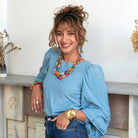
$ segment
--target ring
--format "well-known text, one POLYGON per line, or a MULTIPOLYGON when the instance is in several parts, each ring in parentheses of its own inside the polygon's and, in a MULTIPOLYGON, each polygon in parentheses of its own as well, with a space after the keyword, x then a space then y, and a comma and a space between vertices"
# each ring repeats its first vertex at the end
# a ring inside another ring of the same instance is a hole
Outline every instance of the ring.
POLYGON ((36 104, 39 104, 39 101, 36 101, 36 104))
POLYGON ((56 127, 59 129, 60 129, 60 127, 56 127))

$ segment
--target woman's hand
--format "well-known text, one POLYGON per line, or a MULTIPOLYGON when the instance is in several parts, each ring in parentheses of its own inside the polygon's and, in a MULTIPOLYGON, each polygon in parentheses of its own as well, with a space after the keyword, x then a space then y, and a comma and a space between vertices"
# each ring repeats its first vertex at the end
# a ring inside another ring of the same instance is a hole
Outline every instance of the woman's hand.
POLYGON ((42 90, 39 84, 38 84, 34 86, 33 85, 32 95, 31 104, 32 110, 34 110, 36 112, 42 112, 44 105, 44 99, 42 90))
POLYGON ((66 117, 65 112, 57 116, 53 119, 51 120, 52 122, 56 121, 56 127, 59 129, 64 129, 65 130, 66 129, 70 122, 66 117))

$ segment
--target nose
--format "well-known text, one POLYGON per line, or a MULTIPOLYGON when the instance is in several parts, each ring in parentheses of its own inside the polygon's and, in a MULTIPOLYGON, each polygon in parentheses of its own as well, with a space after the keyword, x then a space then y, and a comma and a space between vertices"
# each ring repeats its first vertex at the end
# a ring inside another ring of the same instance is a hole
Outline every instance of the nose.
POLYGON ((65 34, 63 34, 62 37, 62 42, 66 42, 68 39, 67 35, 65 34))

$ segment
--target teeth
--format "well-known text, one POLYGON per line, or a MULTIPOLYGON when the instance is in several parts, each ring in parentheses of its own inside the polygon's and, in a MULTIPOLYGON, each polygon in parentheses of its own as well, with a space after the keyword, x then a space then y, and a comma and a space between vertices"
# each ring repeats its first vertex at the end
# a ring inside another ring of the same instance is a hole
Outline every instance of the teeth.
POLYGON ((67 47, 71 44, 67 44, 62 46, 67 47))

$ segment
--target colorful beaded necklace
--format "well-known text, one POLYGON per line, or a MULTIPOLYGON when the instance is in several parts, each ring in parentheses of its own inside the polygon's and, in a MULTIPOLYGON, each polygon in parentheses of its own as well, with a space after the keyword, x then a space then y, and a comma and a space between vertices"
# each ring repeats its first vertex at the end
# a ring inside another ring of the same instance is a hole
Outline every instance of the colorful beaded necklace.
POLYGON ((66 77, 71 74, 77 65, 79 62, 80 64, 81 59, 81 55, 80 54, 78 58, 77 59, 77 60, 69 69, 62 73, 59 72, 59 70, 61 66, 61 62, 63 58, 63 55, 61 55, 58 60, 54 69, 54 72, 58 79, 62 79, 66 77))

